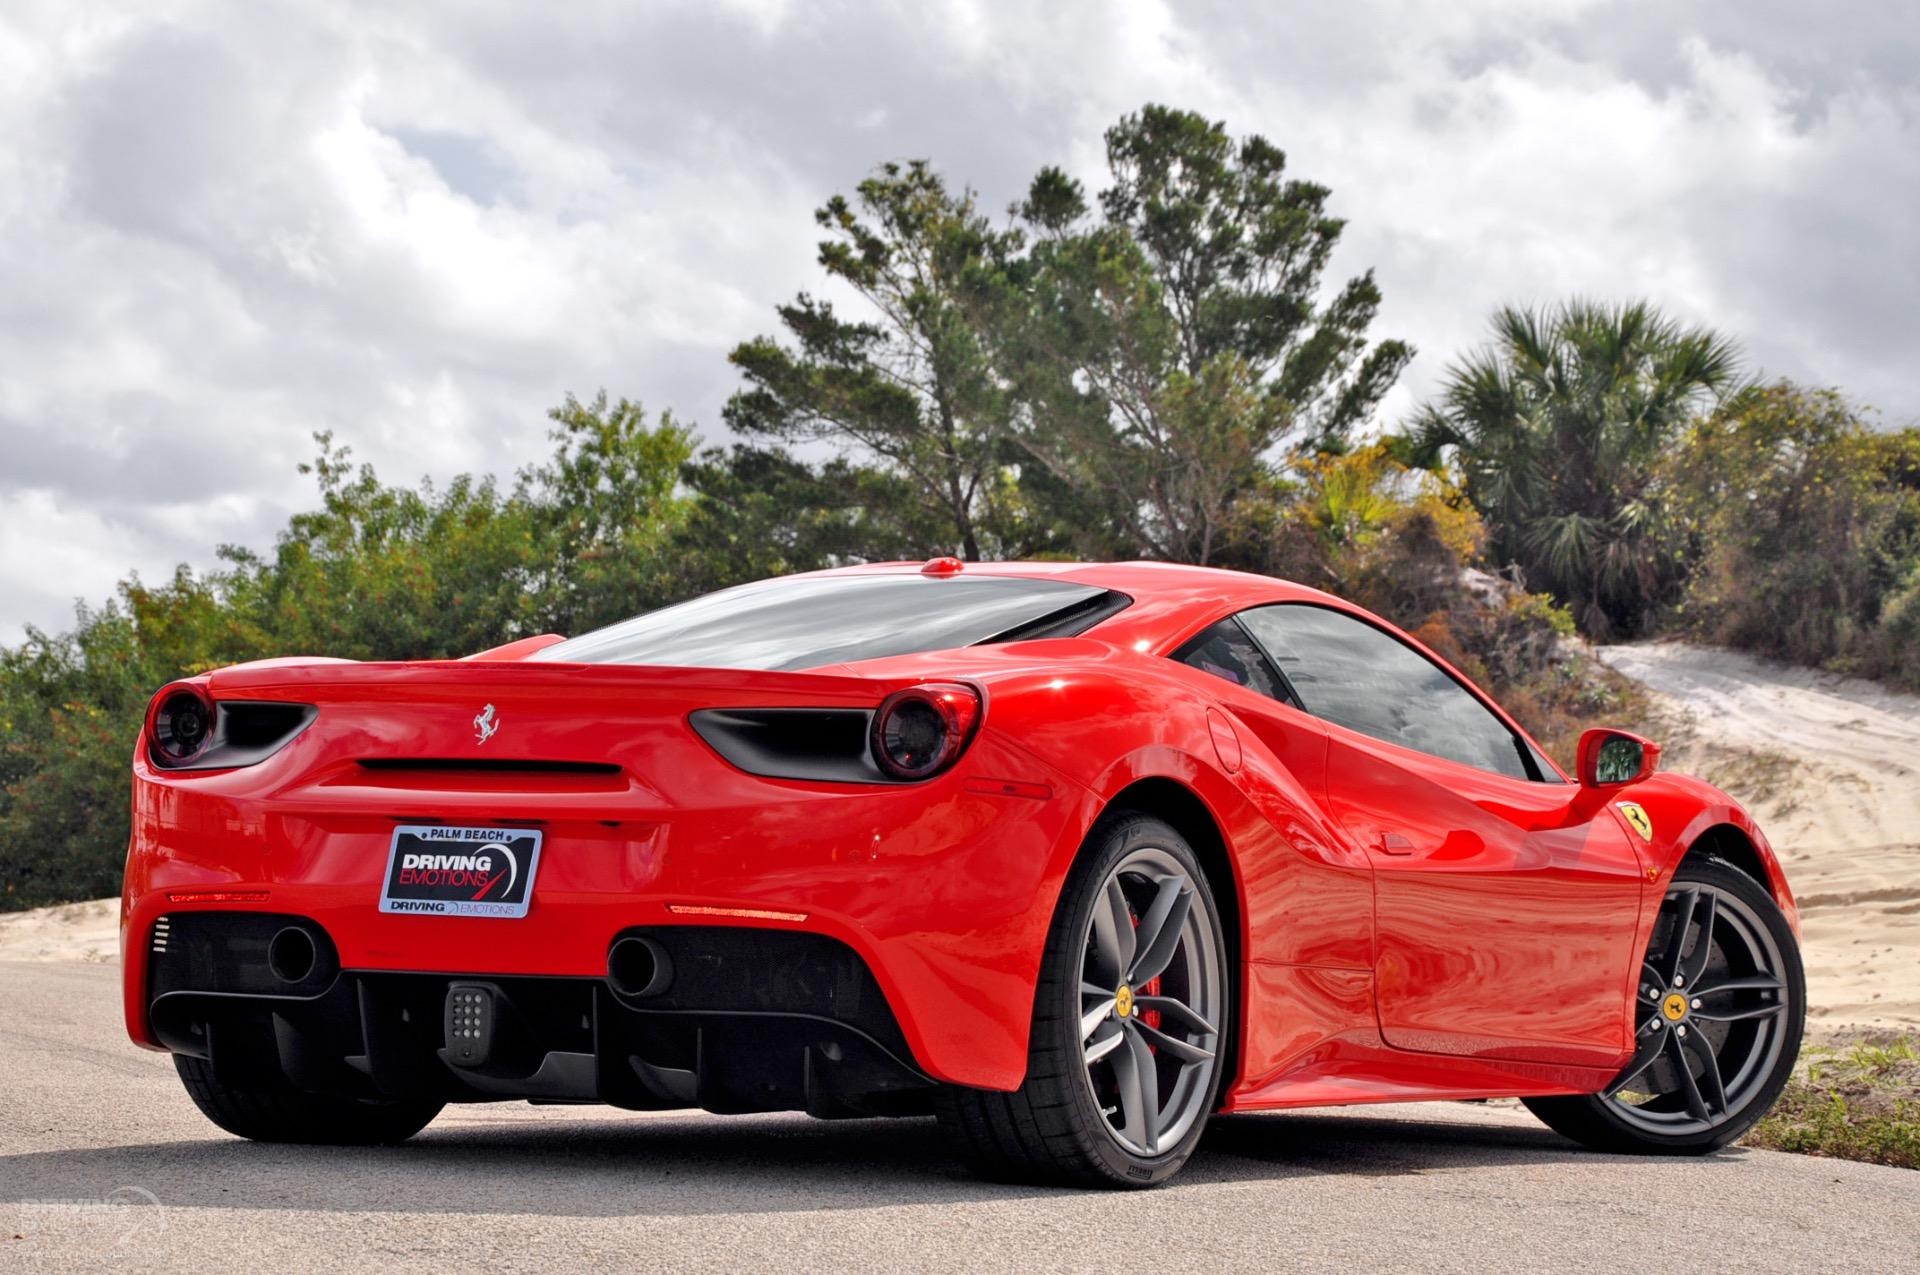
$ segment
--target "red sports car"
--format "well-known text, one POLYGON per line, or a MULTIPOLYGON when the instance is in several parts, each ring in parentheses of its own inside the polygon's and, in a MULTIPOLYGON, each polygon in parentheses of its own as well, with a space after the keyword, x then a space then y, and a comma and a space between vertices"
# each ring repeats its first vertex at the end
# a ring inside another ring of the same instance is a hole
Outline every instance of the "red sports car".
POLYGON ((1570 779, 1487 697, 1409 636, 1335 597, 1271 578, 1163 564, 969 564, 945 558, 780 578, 722 591, 571 639, 533 637, 458 661, 376 663, 286 658, 222 669, 160 690, 135 758, 134 828, 123 899, 124 1013, 135 1042, 171 1052, 193 1101, 220 1127, 249 1138, 340 1143, 406 1139, 449 1103, 512 1099, 845 1117, 936 1113, 964 1158, 991 1175, 1097 1184, 1152 1185, 1181 1168, 1213 1112, 1417 1099, 1520 1096, 1554 1129, 1610 1151, 1702 1152, 1727 1144, 1771 1105, 1794 1062, 1806 1010, 1794 904, 1769 842, 1737 803, 1701 781, 1655 772, 1656 746, 1623 732, 1589 731, 1570 779))

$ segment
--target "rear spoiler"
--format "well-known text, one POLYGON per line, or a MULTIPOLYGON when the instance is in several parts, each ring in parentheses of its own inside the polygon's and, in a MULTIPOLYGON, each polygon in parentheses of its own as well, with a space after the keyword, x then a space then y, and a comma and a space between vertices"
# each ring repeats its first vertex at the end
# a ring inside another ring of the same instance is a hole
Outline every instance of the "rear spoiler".
POLYGON ((885 680, 844 673, 813 671, 802 672, 611 664, 576 664, 493 659, 404 662, 362 662, 327 660, 270 660, 213 671, 207 684, 215 698, 286 699, 315 704, 443 693, 471 694, 488 690, 525 691, 548 687, 574 694, 596 688, 608 693, 712 691, 738 703, 737 697, 763 695, 787 703, 800 698, 825 705, 841 703, 872 705, 898 685, 921 680, 911 676, 885 680))
POLYGON ((525 659, 540 650, 566 640, 560 634, 542 634, 513 641, 463 657, 461 661, 513 661, 525 659))

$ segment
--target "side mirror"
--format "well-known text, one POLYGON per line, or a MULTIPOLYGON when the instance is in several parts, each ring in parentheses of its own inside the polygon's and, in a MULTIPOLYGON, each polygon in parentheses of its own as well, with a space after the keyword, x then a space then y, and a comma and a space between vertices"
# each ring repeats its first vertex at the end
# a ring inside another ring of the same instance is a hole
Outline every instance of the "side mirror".
POLYGON ((1587 788, 1614 787, 1636 782, 1654 773, 1660 752, 1660 745, 1642 737, 1618 730, 1596 727, 1583 732, 1578 745, 1578 779, 1587 788))

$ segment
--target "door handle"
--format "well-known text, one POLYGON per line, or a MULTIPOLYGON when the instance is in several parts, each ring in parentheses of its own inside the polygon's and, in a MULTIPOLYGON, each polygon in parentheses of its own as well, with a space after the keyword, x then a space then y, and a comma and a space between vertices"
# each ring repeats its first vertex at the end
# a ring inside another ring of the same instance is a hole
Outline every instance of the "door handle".
POLYGON ((1376 846, 1381 852, 1391 855, 1410 855, 1414 849, 1413 843, 1403 835, 1396 833, 1382 832, 1379 836, 1376 846))

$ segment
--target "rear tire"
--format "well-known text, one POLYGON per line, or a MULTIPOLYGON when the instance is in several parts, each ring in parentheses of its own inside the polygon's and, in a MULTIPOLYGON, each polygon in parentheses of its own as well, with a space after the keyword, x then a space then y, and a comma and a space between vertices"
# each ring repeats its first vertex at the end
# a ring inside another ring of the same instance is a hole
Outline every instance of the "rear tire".
POLYGON ((444 1103, 428 1101, 378 1102, 284 1090, 239 1088, 220 1083, 208 1061, 175 1053, 175 1066, 189 1095, 204 1115, 225 1131, 251 1140, 322 1145, 374 1145, 400 1142, 420 1131, 442 1110, 444 1103))
POLYGON ((1750 876, 1720 859, 1703 858, 1684 862, 1677 871, 1654 930, 1638 984, 1635 1056, 1607 1092, 1593 1095, 1524 1099, 1526 1106, 1550 1128, 1595 1150, 1624 1154, 1704 1155, 1733 1143, 1767 1113, 1785 1087, 1797 1059, 1806 1012, 1804 973, 1796 939, 1770 894, 1750 876))
POLYGON ((1139 1189, 1166 1181, 1184 1165, 1199 1141, 1225 1072, 1221 1055, 1230 1036, 1231 986, 1218 909, 1196 856, 1178 832, 1156 817, 1124 813, 1098 823, 1066 881, 1046 944, 1036 994, 1025 1082, 1012 1093, 948 1086, 939 1094, 938 1116, 956 1151, 975 1172, 994 1180, 1139 1189))

